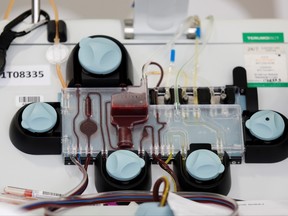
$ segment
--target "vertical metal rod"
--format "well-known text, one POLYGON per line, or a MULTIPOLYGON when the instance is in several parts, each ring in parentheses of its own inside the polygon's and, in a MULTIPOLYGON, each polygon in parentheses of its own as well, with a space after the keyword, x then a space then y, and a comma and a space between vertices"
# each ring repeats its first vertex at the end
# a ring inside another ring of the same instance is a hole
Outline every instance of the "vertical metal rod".
POLYGON ((40 18, 40 0, 32 0, 32 23, 34 24, 39 22, 40 18))

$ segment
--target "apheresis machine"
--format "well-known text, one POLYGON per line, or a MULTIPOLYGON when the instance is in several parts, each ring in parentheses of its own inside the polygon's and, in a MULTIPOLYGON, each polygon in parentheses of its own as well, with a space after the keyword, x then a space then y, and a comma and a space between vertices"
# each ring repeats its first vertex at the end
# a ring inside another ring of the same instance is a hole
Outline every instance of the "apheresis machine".
POLYGON ((23 13, 0 21, 0 94, 2 102, 0 112, 1 157, 0 200, 0 215, 160 215, 231 215, 235 216, 258 215, 288 215, 288 87, 287 52, 288 20, 220 20, 212 16, 201 18, 195 14, 187 14, 189 0, 135 0, 134 5, 134 18, 125 20, 105 20, 101 19, 69 20, 61 19, 61 10, 54 1, 50 0, 54 13, 47 13, 38 0, 31 3, 23 13))

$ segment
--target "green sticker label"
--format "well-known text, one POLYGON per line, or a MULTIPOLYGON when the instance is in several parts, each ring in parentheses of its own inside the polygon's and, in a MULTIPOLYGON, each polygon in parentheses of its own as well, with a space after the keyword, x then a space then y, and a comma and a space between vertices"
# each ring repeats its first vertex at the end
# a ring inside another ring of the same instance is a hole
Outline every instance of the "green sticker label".
POLYGON ((245 43, 284 43, 284 34, 282 33, 243 33, 242 35, 244 44, 245 43))
POLYGON ((249 83, 247 84, 249 88, 260 87, 288 87, 288 83, 287 82, 279 83, 275 83, 277 82, 273 83, 269 83, 263 82, 265 83, 258 82, 260 83, 249 83))

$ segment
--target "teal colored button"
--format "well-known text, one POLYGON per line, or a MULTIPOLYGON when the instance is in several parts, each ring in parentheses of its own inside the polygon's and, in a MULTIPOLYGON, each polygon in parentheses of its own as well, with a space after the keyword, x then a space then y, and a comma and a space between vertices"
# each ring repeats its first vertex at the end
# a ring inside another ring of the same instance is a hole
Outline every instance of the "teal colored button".
POLYGON ((218 156, 218 155, 211 151, 203 149, 193 151, 188 157, 186 161, 186 169, 190 176, 198 180, 205 181, 211 180, 217 178, 220 174, 224 172, 225 168, 218 156))
POLYGON ((106 38, 98 37, 94 38, 85 38, 81 40, 79 44, 80 48, 78 54, 79 61, 82 67, 87 71, 93 74, 101 75, 105 75, 110 73, 114 71, 118 68, 120 64, 122 59, 122 55, 121 50, 117 44, 113 41, 106 38))
POLYGON ((22 114, 22 117, 21 126, 25 129, 29 130, 30 132, 37 133, 43 133, 47 132, 52 129, 55 125, 57 121, 57 114, 54 108, 50 105, 46 103, 42 103, 40 102, 38 103, 33 103, 28 105, 24 110, 22 114))
POLYGON ((115 179, 119 180, 120 181, 127 181, 133 179, 139 175, 141 171, 145 164, 145 161, 136 154, 130 151, 126 150, 118 150, 114 152, 107 158, 106 165, 106 169, 108 174, 115 179))
POLYGON ((162 207, 158 202, 148 202, 150 203, 146 203, 140 204, 135 214, 135 216, 170 216, 174 216, 173 212, 168 204, 162 207))
POLYGON ((285 127, 285 123, 282 117, 277 113, 273 111, 267 110, 262 110, 264 111, 259 111, 253 114, 250 119, 246 121, 245 125, 249 130, 251 134, 257 138, 265 141, 269 141, 274 140, 278 138, 283 134, 285 127))

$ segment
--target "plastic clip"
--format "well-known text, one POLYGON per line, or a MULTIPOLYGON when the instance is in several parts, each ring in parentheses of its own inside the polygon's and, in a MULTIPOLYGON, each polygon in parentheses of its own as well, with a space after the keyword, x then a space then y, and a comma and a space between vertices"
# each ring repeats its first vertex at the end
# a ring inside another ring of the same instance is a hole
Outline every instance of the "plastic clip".
POLYGON ((10 22, 4 27, 3 31, 0 36, 0 76, 4 71, 6 63, 6 53, 13 40, 17 37, 19 37, 23 36, 27 34, 33 30, 47 23, 50 19, 49 15, 44 11, 42 10, 41 9, 40 14, 45 18, 37 23, 32 25, 25 29, 21 31, 13 31, 12 29, 25 20, 28 16, 32 15, 32 10, 28 10, 21 14, 10 22))

